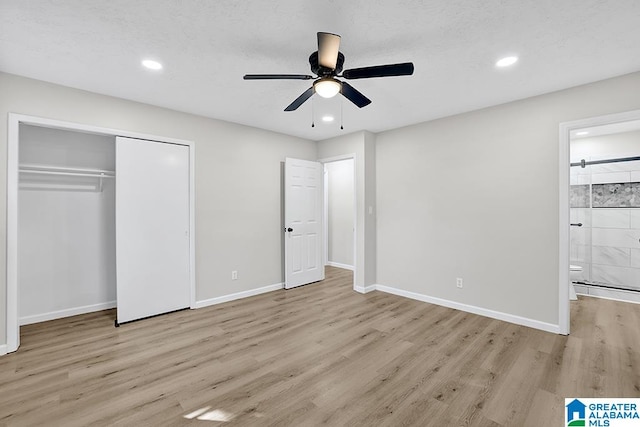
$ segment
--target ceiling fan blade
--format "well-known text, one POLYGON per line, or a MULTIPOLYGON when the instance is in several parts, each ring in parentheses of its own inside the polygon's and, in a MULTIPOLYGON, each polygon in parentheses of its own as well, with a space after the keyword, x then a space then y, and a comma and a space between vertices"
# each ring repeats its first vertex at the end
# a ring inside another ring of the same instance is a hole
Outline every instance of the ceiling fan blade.
POLYGON ((242 78, 245 80, 271 80, 282 79, 303 80, 308 80, 314 78, 310 75, 288 74, 247 74, 242 78))
POLYGON ((342 77, 349 79, 356 79, 367 78, 382 77, 397 76, 412 75, 414 71, 414 65, 410 62, 405 63, 392 64, 359 68, 352 69, 344 71, 342 77))
POLYGON ((318 43, 318 62, 320 66, 334 70, 335 70, 337 61, 340 44, 340 36, 335 34, 320 32, 317 33, 318 43))
POLYGON ((288 106, 286 107, 284 111, 293 111, 295 110, 314 94, 314 89, 315 88, 311 87, 308 89, 297 98, 288 106))
POLYGON ((344 96, 353 103, 360 108, 362 108, 370 104, 371 100, 369 99, 360 92, 347 83, 345 82, 341 82, 342 87, 341 92, 343 96, 344 96))

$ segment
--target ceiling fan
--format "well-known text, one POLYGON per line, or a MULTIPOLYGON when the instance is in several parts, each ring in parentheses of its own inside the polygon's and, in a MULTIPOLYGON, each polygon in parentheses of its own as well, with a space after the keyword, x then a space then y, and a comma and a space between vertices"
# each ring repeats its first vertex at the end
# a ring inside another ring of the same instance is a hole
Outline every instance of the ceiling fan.
POLYGON ((330 98, 340 93, 357 106, 361 108, 371 103, 369 99, 348 83, 337 79, 339 77, 350 80, 367 78, 412 75, 415 67, 411 62, 350 69, 342 71, 345 57, 339 50, 341 39, 339 35, 322 32, 317 32, 318 50, 310 55, 309 60, 312 72, 317 76, 296 74, 244 74, 244 80, 274 80, 278 79, 307 80, 315 79, 312 86, 286 107, 284 111, 294 111, 315 93, 326 98, 330 98))

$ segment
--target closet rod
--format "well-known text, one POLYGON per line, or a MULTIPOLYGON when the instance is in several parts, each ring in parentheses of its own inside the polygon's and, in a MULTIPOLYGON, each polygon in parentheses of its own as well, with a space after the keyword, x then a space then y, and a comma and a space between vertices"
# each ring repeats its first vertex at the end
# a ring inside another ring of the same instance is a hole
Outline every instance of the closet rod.
POLYGON ((62 187, 57 184, 39 183, 21 182, 19 184, 19 188, 22 189, 50 190, 68 190, 85 191, 89 191, 96 192, 96 186, 92 185, 79 185, 75 184, 62 187))
POLYGON ((111 170, 100 169, 80 168, 53 166, 39 164, 20 164, 19 166, 20 170, 30 170, 53 171, 67 172, 86 173, 95 173, 114 174, 115 172, 111 170))
POLYGON ((37 174, 47 175, 70 176, 82 177, 105 178, 115 178, 115 175, 107 175, 103 173, 84 173, 64 172, 50 171, 28 170, 20 170, 20 173, 37 174))

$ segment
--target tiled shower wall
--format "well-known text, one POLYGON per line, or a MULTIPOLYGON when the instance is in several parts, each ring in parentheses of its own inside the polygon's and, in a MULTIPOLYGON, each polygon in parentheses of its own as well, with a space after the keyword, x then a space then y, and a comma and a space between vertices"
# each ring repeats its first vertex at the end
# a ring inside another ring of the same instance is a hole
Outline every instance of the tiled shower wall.
POLYGON ((571 168, 571 223, 582 223, 583 227, 571 227, 571 264, 583 266, 583 280, 631 290, 640 290, 640 161, 633 161, 571 168))

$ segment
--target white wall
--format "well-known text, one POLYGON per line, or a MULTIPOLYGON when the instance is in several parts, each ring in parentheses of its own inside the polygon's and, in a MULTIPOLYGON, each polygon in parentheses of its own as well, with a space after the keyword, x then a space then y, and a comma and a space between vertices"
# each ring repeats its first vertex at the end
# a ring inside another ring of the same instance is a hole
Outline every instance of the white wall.
MULTIPOLYGON (((35 116, 194 141, 196 157, 195 163, 196 209, 195 216, 196 238, 196 298, 200 301, 282 282, 281 236, 282 232, 281 203, 281 162, 287 157, 316 160, 316 142, 249 127, 174 111, 7 74, 0 74, 0 151, 0 223, 6 223, 6 175, 7 113, 12 112, 35 116), (231 281, 231 270, 238 270, 238 280, 231 281)), ((3 227, 0 239, 0 344, 5 343, 6 317, 6 235, 3 227)))
POLYGON ((481 110, 381 133, 376 136, 377 220, 377 279, 380 284, 419 294, 554 325, 559 323, 558 278, 559 123, 640 108, 640 72, 616 78, 481 110), (456 277, 464 278, 464 288, 456 288, 456 277))
POLYGON ((640 151, 638 147, 640 139, 640 130, 633 131, 623 132, 597 136, 571 139, 570 144, 570 154, 571 162, 578 162, 582 159, 589 160, 593 160, 606 159, 615 157, 640 156, 640 151))
POLYGON ((325 159, 340 156, 354 154, 356 211, 356 248, 355 271, 355 284, 358 290, 363 291, 365 287, 376 283, 375 271, 376 229, 375 223, 376 219, 375 198, 375 156, 373 152, 375 148, 375 136, 369 132, 362 131, 317 142, 317 153, 318 159, 325 159))
MULTIPOLYGON (((561 122, 625 111, 640 109, 640 72, 529 99, 373 135, 365 131, 317 143, 301 139, 1 73, 0 78, 0 146, 0 222, 6 223, 6 174, 7 112, 12 112, 196 141, 196 273, 198 301, 282 282, 281 235, 281 161, 287 156, 312 160, 356 152, 357 244, 357 260, 364 270, 359 286, 376 283, 549 323, 558 323, 558 182, 558 126, 561 122), (455 277, 464 277, 465 285, 461 291, 455 287, 455 277), (239 270, 239 280, 231 281, 230 270, 239 270)), ((0 286, 0 343, 6 342, 5 328, 6 285, 0 286)), ((6 277, 6 236, 3 229, 0 239, 0 277, 6 277)))
MULTIPOLYGON (((115 231, 115 191, 113 179, 104 180, 103 192, 99 191, 98 178, 68 177, 21 174, 19 195, 18 266, 19 316, 22 324, 45 320, 113 306, 116 298, 115 231)), ((22 125, 20 129, 20 163, 111 170, 115 167, 115 138, 22 125)))
POLYGON ((354 174, 353 159, 325 163, 328 186, 327 192, 328 234, 328 262, 353 267, 354 259, 354 174))

